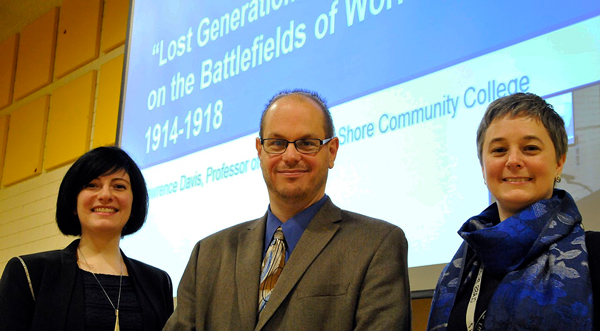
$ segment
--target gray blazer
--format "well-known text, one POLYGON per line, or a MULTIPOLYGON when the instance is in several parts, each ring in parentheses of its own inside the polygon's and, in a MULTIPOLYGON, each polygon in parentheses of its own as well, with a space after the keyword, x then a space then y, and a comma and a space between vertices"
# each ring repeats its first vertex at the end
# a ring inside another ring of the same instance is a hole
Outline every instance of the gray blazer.
POLYGON ((234 226, 203 239, 196 244, 179 285, 176 309, 163 330, 311 330, 411 330, 410 294, 407 267, 407 242, 403 231, 398 227, 383 221, 339 209, 329 199, 310 223, 290 256, 265 308, 259 319, 257 314, 259 277, 266 220, 266 215, 259 219, 234 226))

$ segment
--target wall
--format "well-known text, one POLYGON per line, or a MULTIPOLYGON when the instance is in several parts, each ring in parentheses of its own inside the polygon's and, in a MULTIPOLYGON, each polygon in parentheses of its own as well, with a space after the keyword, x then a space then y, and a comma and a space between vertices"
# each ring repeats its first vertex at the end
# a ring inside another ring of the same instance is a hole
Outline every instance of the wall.
POLYGON ((71 163, 92 147, 115 144, 123 57, 129 0, 63 0, 60 5, 43 13, 16 33, 0 41, 0 271, 12 256, 62 248, 73 239, 61 234, 55 224, 54 215, 57 192, 63 176, 71 163))

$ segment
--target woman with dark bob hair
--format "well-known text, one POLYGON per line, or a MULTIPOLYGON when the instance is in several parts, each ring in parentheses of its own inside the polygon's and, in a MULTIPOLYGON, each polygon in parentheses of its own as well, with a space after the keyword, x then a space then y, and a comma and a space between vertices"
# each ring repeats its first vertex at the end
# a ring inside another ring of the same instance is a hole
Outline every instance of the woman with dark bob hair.
POLYGON ((484 181, 495 202, 479 214, 470 218, 463 224, 458 233, 464 240, 451 262, 443 270, 434 293, 427 330, 593 330, 594 316, 593 287, 599 285, 598 267, 600 246, 597 232, 584 232, 582 218, 571 194, 554 186, 560 181, 567 154, 568 142, 563 120, 544 99, 530 93, 517 93, 496 100, 488 106, 477 132, 477 149, 484 181))
POLYGON ((0 330, 120 330, 161 330, 173 311, 172 285, 170 277, 166 272, 136 260, 128 258, 120 249, 120 239, 139 230, 145 222, 148 208, 148 195, 144 179, 139 168, 126 152, 116 147, 100 147, 90 151, 79 158, 67 172, 59 188, 56 211, 56 221, 62 234, 80 237, 63 250, 50 251, 17 257, 9 261, 0 280, 0 330))

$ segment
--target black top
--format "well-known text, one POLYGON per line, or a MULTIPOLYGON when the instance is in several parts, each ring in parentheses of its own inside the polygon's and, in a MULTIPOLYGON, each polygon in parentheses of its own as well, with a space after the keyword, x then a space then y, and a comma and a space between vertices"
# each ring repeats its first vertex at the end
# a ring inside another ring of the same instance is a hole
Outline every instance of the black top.
POLYGON ((594 306, 593 325, 595 330, 600 330, 600 232, 592 231, 586 231, 586 245, 588 252, 588 260, 592 285, 592 289, 594 306))
POLYGON ((83 274, 85 317, 85 331, 92 331, 113 330, 115 325, 116 318, 114 306, 119 308, 119 322, 120 330, 125 331, 142 331, 142 314, 140 306, 131 281, 128 276, 123 276, 121 285, 120 287, 121 277, 117 275, 96 274, 97 281, 91 273, 82 269, 83 274), (119 288, 121 288, 120 301, 119 298, 119 288), (106 295, 110 296, 110 303, 106 295), (102 288, 98 283, 102 284, 102 288))
MULTIPOLYGON (((447 330, 450 331, 462 331, 467 330, 466 323, 466 314, 469 301, 477 278, 477 274, 474 274, 466 284, 460 288, 457 294, 456 300, 449 319, 447 330)), ((477 325, 487 307, 491 298, 503 277, 494 276, 484 269, 481 284, 480 293, 476 305, 474 318, 477 325)), ((465 270, 469 270, 473 263, 473 259, 465 266, 465 270)), ((467 276, 464 274, 463 279, 467 276)))

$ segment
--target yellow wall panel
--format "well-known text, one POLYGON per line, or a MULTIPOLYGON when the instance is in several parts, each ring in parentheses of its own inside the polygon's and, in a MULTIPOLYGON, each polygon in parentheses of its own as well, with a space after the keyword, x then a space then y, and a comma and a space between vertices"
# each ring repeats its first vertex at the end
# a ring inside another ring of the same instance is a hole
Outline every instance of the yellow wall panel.
POLYGON ((14 99, 18 100, 52 82, 52 72, 54 64, 54 59, 56 43, 56 36, 58 23, 59 9, 54 8, 21 30, 20 37, 14 92, 14 99))
POLYGON ((48 133, 46 143, 46 152, 44 162, 44 169, 49 170, 73 161, 86 152, 89 148, 92 112, 93 108, 96 80, 96 71, 92 71, 55 90, 52 96, 51 108, 49 113, 48 122, 48 133))
POLYGON ((14 84, 14 80, 16 69, 17 50, 19 37, 18 33, 0 42, 0 109, 6 107, 11 103, 13 94, 14 84))
POLYGON ((59 24, 56 54, 55 77, 60 78, 78 68, 97 58, 99 51, 100 31, 103 0, 64 0, 62 4, 59 24))
POLYGON ((48 115, 49 96, 44 96, 12 112, 10 118, 6 150, 6 156, 2 179, 2 186, 10 185, 41 173, 41 169, 48 115))
POLYGON ((129 6, 129 0, 105 0, 104 7, 104 16, 102 25, 101 48, 103 52, 107 52, 125 43, 129 6))
POLYGON ((420 299, 411 299, 412 313, 412 331, 425 331, 427 327, 427 323, 432 300, 431 298, 424 298, 420 299))
POLYGON ((9 124, 10 117, 7 115, 8 116, 4 116, 0 117, 0 181, 1 179, 2 171, 3 169, 6 152, 6 146, 8 134, 9 124))
POLYGON ((120 93, 124 56, 121 55, 101 66, 99 75, 98 92, 96 104, 96 109, 93 140, 93 147, 115 145, 118 117, 118 113, 120 98, 120 93))

